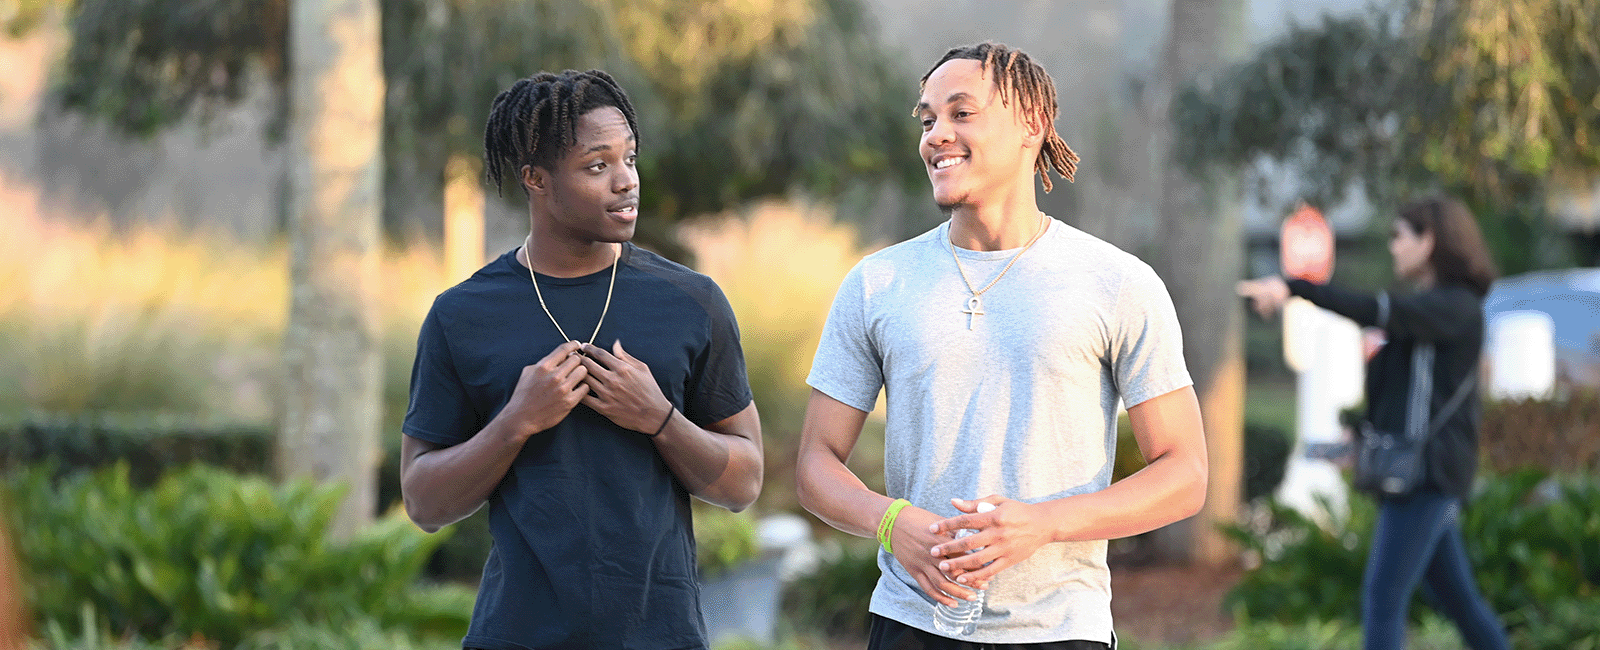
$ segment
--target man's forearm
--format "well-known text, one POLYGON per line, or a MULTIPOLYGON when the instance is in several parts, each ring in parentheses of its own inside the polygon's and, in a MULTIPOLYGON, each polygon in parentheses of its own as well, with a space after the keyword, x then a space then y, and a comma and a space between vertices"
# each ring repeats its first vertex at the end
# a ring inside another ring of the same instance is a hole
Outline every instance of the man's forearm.
POLYGON ((759 442, 759 418, 752 405, 739 414, 706 428, 700 427, 675 410, 664 427, 653 439, 658 451, 669 468, 690 493, 708 502, 737 513, 752 505, 759 496, 764 476, 764 462, 759 442))
POLYGON ((841 461, 830 450, 809 450, 802 448, 797 465, 797 494, 801 505, 814 515, 840 531, 859 536, 871 538, 876 536, 878 522, 893 499, 871 490, 841 461))
POLYGON ((402 493, 408 515, 423 531, 432 532, 466 518, 478 510, 500 483, 519 452, 524 441, 508 434, 498 422, 493 422, 467 441, 454 446, 437 448, 415 455, 404 469, 402 477, 402 493))
POLYGON ((1115 539, 1141 534, 1196 514, 1204 504, 1207 480, 1205 463, 1174 454, 1156 459, 1138 472, 1098 492, 1057 499, 1039 504, 1049 508, 1049 519, 1058 523, 1052 538, 1056 542, 1115 539))

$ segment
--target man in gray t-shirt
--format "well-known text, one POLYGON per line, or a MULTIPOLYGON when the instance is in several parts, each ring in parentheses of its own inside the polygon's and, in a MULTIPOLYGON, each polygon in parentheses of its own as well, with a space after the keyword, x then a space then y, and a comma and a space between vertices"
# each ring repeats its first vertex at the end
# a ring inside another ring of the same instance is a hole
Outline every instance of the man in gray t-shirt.
POLYGON ((1078 159, 1054 132, 1055 96, 1048 74, 1021 51, 987 43, 951 50, 924 78, 918 112, 925 130, 920 147, 938 203, 952 218, 928 233, 866 257, 848 274, 837 294, 807 382, 813 387, 798 459, 798 490, 804 507, 842 531, 879 538, 882 575, 872 598, 871 648, 955 648, 932 624, 935 601, 954 606, 973 586, 986 588, 986 604, 975 630, 961 641, 1057 648, 1102 648, 1114 643, 1105 540, 1144 532, 1195 514, 1204 500, 1207 464, 1198 406, 1182 356, 1182 338, 1170 298, 1158 277, 1139 259, 1037 211, 1033 172, 1053 170, 1070 181, 1078 159), (886 496, 870 490, 844 465, 882 388, 886 395, 886 496), (1112 486, 1118 401, 1124 405, 1148 467, 1112 486), (960 528, 980 531, 967 539, 954 539, 960 528), (997 507, 980 514, 979 500, 997 507))

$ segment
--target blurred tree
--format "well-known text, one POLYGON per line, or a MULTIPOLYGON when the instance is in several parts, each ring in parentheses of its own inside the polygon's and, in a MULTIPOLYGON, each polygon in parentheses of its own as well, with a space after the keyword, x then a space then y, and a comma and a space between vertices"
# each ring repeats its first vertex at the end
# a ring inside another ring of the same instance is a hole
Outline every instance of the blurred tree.
POLYGON ((47 20, 53 6, 66 4, 71 0, 0 0, 0 31, 12 38, 23 36, 47 20))
MULTIPOLYGON (((1202 410, 1210 469, 1205 507, 1195 516, 1153 532, 1157 553, 1167 559, 1223 564, 1235 557, 1220 528, 1235 523, 1240 500, 1243 465, 1243 395, 1244 384, 1243 323, 1231 286, 1243 263, 1242 221, 1236 205, 1237 185, 1230 174, 1188 175, 1180 165, 1164 160, 1160 198, 1161 236, 1154 266, 1169 286, 1178 320, 1183 324, 1185 357, 1202 410)), ((1173 0, 1170 6, 1171 26, 1162 59, 1162 91, 1170 99, 1192 84, 1207 84, 1244 52, 1245 3, 1241 0, 1173 0)), ((1158 118, 1157 139, 1172 157, 1183 135, 1180 125, 1158 118)))
POLYGON ((378 0, 289 0, 288 133, 290 179, 291 305, 284 341, 285 385, 276 458, 280 475, 342 483, 348 487, 329 531, 346 540, 373 520, 377 505, 378 441, 382 395, 381 335, 377 312, 382 170, 381 148, 384 84, 381 65, 378 0))
MULTIPOLYGON (((655 218, 641 221, 640 239, 679 253, 670 226, 687 215, 719 212, 748 200, 798 191, 827 200, 853 188, 890 182, 917 188, 924 180, 914 157, 884 153, 914 151, 916 130, 908 109, 915 87, 885 56, 858 0, 584 0, 380 0, 386 77, 384 143, 389 198, 386 223, 396 224, 401 207, 420 199, 439 204, 452 156, 480 157, 482 123, 494 94, 520 78, 544 69, 603 67, 619 78, 639 108, 644 209, 655 218)), ((78 0, 71 14, 72 43, 61 83, 61 98, 69 109, 103 117, 127 132, 147 135, 192 115, 202 117, 237 103, 262 86, 280 92, 286 85, 284 0, 78 0)), ((281 138, 284 122, 279 118, 270 131, 281 138)))
POLYGON ((1600 40, 1600 0, 1399 0, 1362 17, 1326 18, 1316 27, 1297 27, 1209 87, 1191 87, 1174 104, 1181 153, 1191 171, 1216 166, 1240 169, 1264 157, 1290 162, 1303 173, 1309 201, 1329 206, 1357 183, 1382 207, 1420 190, 1443 189, 1462 196, 1475 208, 1504 271, 1518 272, 1543 263, 1534 253, 1551 228, 1544 207, 1551 181, 1571 185, 1600 171, 1600 40))

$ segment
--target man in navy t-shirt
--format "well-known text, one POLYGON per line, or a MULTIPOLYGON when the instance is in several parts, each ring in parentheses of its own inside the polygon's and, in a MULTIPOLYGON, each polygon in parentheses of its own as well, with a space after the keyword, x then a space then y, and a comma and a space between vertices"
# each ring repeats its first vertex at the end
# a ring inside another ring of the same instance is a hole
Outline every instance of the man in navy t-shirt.
POLYGON ((410 518, 430 532, 465 518, 487 502, 493 539, 465 647, 498 650, 533 648, 702 648, 708 645, 700 607, 689 496, 739 512, 759 495, 763 471, 759 420, 749 389, 734 316, 724 295, 711 279, 630 244, 638 216, 637 119, 625 94, 607 73, 568 71, 525 78, 495 98, 485 133, 487 170, 498 186, 507 173, 515 176, 529 199, 529 239, 438 297, 421 327, 403 433, 401 485, 410 518))

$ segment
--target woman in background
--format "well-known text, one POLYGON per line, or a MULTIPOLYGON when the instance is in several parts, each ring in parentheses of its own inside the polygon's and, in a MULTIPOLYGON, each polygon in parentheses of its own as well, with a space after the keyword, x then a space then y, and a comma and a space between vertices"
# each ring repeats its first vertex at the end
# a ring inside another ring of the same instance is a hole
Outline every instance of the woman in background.
POLYGON ((1292 294, 1386 334, 1386 342, 1368 362, 1365 389, 1368 422, 1377 430, 1404 432, 1411 396, 1413 347, 1431 341, 1436 352, 1424 372, 1432 372, 1432 390, 1425 403, 1429 420, 1444 415, 1423 447, 1424 477, 1412 492, 1399 496, 1378 495, 1379 515, 1362 585, 1362 617, 1365 650, 1397 650, 1404 648, 1409 603, 1419 583, 1431 605, 1454 622, 1464 641, 1475 650, 1508 650, 1505 629, 1477 589, 1459 523, 1459 513, 1470 492, 1477 463, 1477 435, 1481 415, 1474 385, 1463 406, 1446 415, 1439 412, 1464 383, 1476 377, 1485 331, 1482 301, 1497 273, 1472 214, 1460 201, 1436 196, 1404 206, 1395 220, 1389 244, 1396 277, 1408 282, 1416 291, 1403 296, 1365 293, 1274 276, 1239 282, 1237 289, 1264 318, 1274 315, 1292 294))

